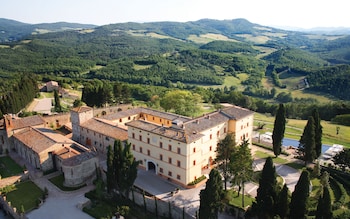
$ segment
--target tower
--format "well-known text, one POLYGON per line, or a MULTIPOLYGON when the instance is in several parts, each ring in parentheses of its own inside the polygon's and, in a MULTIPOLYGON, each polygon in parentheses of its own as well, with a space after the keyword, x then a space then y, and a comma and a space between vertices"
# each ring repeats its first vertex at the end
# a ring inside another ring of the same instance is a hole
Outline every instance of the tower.
POLYGON ((75 108, 71 110, 70 115, 71 113, 71 119, 72 127, 73 137, 72 137, 74 141, 80 142, 81 133, 80 130, 80 125, 85 122, 93 118, 93 110, 91 107, 83 106, 81 107, 75 108))

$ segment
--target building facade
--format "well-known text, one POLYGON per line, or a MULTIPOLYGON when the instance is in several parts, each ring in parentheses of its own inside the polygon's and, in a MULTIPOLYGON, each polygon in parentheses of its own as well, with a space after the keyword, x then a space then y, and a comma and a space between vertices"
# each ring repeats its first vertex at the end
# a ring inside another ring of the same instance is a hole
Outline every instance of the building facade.
POLYGON ((251 145, 251 140, 253 128, 253 112, 236 106, 232 106, 216 112, 210 113, 201 117, 195 118, 188 118, 173 114, 146 109, 141 109, 140 118, 127 123, 128 129, 128 140, 132 145, 133 153, 136 159, 140 161, 140 166, 149 171, 153 171, 157 174, 181 185, 186 187, 190 183, 203 175, 202 171, 211 167, 216 157, 216 148, 219 141, 224 138, 229 133, 234 133, 236 144, 240 144, 246 138, 251 145))

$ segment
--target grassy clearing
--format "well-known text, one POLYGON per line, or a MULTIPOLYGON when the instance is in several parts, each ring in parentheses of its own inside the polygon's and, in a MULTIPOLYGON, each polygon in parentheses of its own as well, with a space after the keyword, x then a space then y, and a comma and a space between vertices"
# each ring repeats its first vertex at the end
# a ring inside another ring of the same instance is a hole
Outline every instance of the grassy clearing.
POLYGON ((23 207, 25 212, 31 211, 31 210, 35 208, 39 205, 40 201, 39 199, 43 198, 44 194, 44 192, 32 182, 31 181, 27 181, 19 184, 15 185, 14 190, 7 193, 6 196, 8 201, 11 202, 11 205, 17 208, 18 211, 21 211, 23 205, 23 207))
POLYGON ((7 156, 3 157, 0 157, 0 174, 2 178, 5 178, 11 176, 17 175, 22 173, 24 169, 20 166, 14 161, 9 157, 7 156))
POLYGON ((254 157, 258 158, 265 159, 269 157, 272 157, 274 163, 283 164, 289 163, 288 162, 288 161, 282 158, 278 157, 276 158, 273 153, 274 152, 270 153, 272 154, 260 151, 255 151, 255 153, 254 157))
POLYGON ((133 69, 137 71, 138 70, 142 70, 147 69, 152 67, 152 65, 140 65, 134 64, 133 67, 133 69))
POLYGON ((68 187, 64 186, 64 178, 63 174, 60 175, 49 179, 50 182, 52 183, 61 190, 64 191, 72 191, 77 190, 85 186, 85 185, 80 186, 76 187, 68 187))
POLYGON ((260 44, 258 43, 264 44, 271 39, 267 36, 254 36, 251 34, 236 34, 236 36, 245 38, 245 40, 249 41, 260 44))
MULTIPOLYGON (((323 128, 323 134, 322 143, 327 145, 340 144, 350 148, 350 127, 341 125, 333 124, 327 121, 320 121, 323 128), (338 126, 340 128, 339 135, 335 134, 338 126)), ((288 119, 287 121, 286 128, 285 137, 288 138, 299 140, 302 134, 307 121, 305 120, 288 119)), ((263 114, 255 113, 254 118, 254 125, 256 126, 260 123, 266 124, 264 128, 261 132, 272 132, 273 130, 274 117, 267 115, 263 114)))
MULTIPOLYGON (((226 195, 226 199, 228 200, 229 205, 230 205, 242 208, 242 194, 239 194, 239 196, 238 196, 238 192, 232 189, 228 191, 227 191, 226 195)), ((247 206, 252 206, 252 204, 255 200, 256 199, 250 196, 245 195, 244 198, 244 208, 249 207, 247 206)))

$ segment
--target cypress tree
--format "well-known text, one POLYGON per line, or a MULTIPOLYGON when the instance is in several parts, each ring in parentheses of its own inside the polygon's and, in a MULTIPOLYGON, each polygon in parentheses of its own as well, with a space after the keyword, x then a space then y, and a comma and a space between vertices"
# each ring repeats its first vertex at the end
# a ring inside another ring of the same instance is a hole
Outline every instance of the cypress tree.
POLYGON ((218 168, 222 171, 224 178, 224 186, 225 192, 227 189, 227 182, 231 176, 229 166, 232 154, 234 152, 236 144, 234 139, 234 135, 232 134, 227 134, 225 138, 219 141, 217 145, 217 156, 215 160, 218 164, 218 168))
POLYGON ((62 112, 62 108, 61 106, 59 97, 58 92, 57 90, 54 90, 54 108, 55 112, 62 112))
POLYGON ((314 162, 312 161, 316 158, 315 141, 315 131, 314 120, 312 116, 308 116, 308 121, 304 129, 303 134, 300 139, 299 143, 299 150, 302 154, 301 155, 305 162, 305 166, 308 162, 314 162))
POLYGON ((278 157, 281 153, 281 149, 283 137, 284 137, 286 120, 285 113, 285 109, 283 104, 280 104, 275 118, 273 131, 272 135, 272 139, 273 149, 275 156, 278 157))
POLYGON ((290 206, 290 219, 299 219, 306 218, 308 210, 308 204, 310 189, 310 182, 309 175, 308 171, 304 170, 301 175, 295 187, 295 189, 293 193, 292 194, 290 206))
POLYGON ((284 184, 283 188, 278 195, 277 201, 275 205, 275 209, 276 214, 280 216, 281 219, 286 218, 289 212, 289 192, 288 188, 286 184, 284 184))
POLYGON ((256 212, 260 219, 261 218, 266 218, 273 217, 274 213, 274 204, 276 199, 277 193, 277 183, 276 176, 277 176, 274 165, 271 157, 268 157, 264 165, 259 182, 259 187, 257 191, 256 202, 256 204, 253 211, 256 212))
POLYGON ((218 214, 222 207, 223 206, 222 201, 224 193, 223 192, 223 187, 220 173, 216 169, 212 169, 209 175, 209 178, 204 189, 200 191, 200 197, 199 218, 202 219, 216 219, 218 218, 218 214))
POLYGON ((110 192, 111 192, 114 186, 115 182, 114 172, 113 159, 113 151, 111 146, 109 145, 107 149, 107 175, 106 173, 107 179, 107 191, 110 192))
POLYGON ((329 187, 325 186, 323 188, 323 192, 322 196, 319 197, 318 202, 316 213, 316 219, 329 219, 333 218, 332 210, 331 201, 329 190, 329 187))
POLYGON ((314 120, 315 130, 315 147, 316 157, 319 157, 321 155, 322 149, 322 130, 321 121, 320 119, 318 110, 315 108, 312 112, 312 116, 314 120))

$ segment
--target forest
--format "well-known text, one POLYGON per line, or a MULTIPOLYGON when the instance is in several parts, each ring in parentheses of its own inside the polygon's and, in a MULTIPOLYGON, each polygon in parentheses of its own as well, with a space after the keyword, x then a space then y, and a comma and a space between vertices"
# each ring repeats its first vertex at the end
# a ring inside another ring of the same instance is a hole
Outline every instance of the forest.
POLYGON ((98 106, 136 100, 140 100, 152 103, 154 96, 163 97, 168 90, 183 89, 200 95, 204 102, 212 103, 227 102, 246 107, 259 112, 274 113, 279 103, 285 103, 288 117, 293 118, 304 118, 315 105, 319 106, 321 118, 329 120, 340 114, 350 114, 349 58, 350 36, 316 37, 307 37, 311 34, 281 30, 258 25, 242 19, 220 21, 205 19, 200 21, 182 23, 174 22, 134 23, 113 24, 99 27, 88 27, 66 31, 56 31, 43 34, 16 35, 16 41, 12 35, 0 45, 0 92, 1 100, 0 107, 1 113, 17 113, 36 95, 37 89, 32 88, 33 80, 40 82, 55 80, 63 84, 79 84, 84 85, 82 100, 89 105, 98 106), (319 102, 317 98, 294 95, 297 89, 302 93, 313 92, 320 96, 328 96, 331 102, 319 102), (301 80, 308 82, 307 86, 299 86, 301 80), (20 93, 24 90, 17 88, 25 85, 25 94, 20 93), (237 81, 229 84, 227 80, 237 81))

